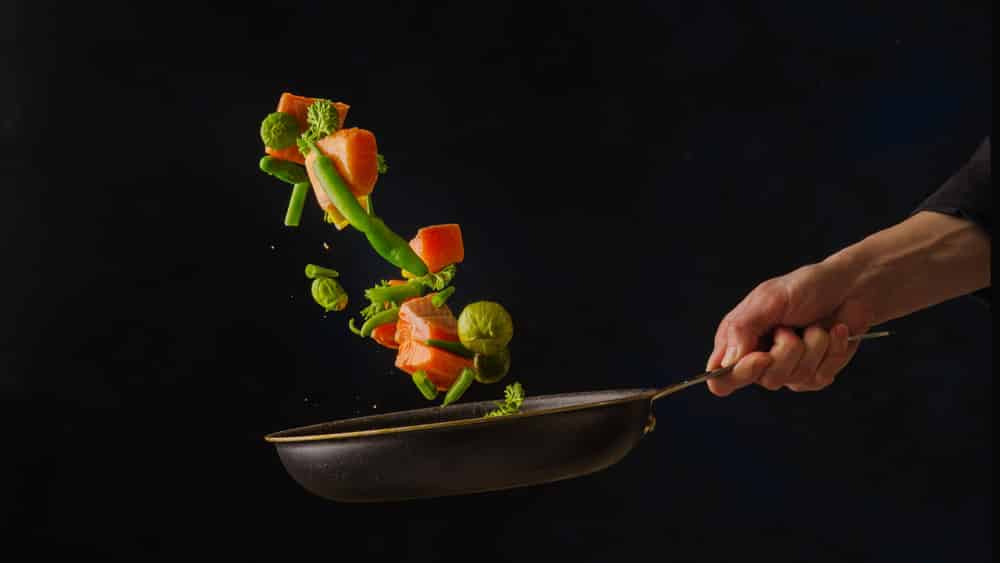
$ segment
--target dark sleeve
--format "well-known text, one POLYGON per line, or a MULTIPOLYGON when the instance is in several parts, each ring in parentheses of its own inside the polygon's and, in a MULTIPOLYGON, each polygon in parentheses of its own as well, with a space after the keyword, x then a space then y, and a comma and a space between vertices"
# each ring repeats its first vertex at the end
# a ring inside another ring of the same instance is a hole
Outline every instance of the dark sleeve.
MULTIPOLYGON (((978 225, 992 238, 992 202, 991 151, 990 138, 986 137, 969 161, 937 190, 924 200, 913 212, 932 211, 959 217, 970 221, 978 225)), ((973 294, 991 306, 992 301, 991 288, 986 288, 973 294)))

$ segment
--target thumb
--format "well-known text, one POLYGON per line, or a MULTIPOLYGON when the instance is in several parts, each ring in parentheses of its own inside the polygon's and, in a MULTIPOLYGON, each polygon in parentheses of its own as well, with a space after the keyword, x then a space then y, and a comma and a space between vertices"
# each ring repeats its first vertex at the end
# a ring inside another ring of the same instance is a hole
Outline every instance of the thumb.
POLYGON ((763 283, 723 319, 716 332, 715 346, 709 360, 708 369, 732 365, 751 352, 756 350, 760 337, 766 334, 779 325, 783 315, 786 301, 783 293, 763 283))

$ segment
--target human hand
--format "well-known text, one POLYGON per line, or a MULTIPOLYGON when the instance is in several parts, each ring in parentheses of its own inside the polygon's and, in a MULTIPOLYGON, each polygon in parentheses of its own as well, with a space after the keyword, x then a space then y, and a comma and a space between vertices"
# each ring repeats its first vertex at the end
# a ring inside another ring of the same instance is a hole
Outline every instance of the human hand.
POLYGON ((854 274, 844 265, 823 262, 803 267, 790 273, 761 283, 724 317, 716 332, 714 346, 707 365, 709 370, 736 364, 731 374, 710 379, 708 385, 711 392, 718 396, 724 396, 755 382, 771 391, 785 387, 794 391, 815 391, 829 386, 837 374, 849 363, 857 349, 857 343, 848 342, 849 335, 866 333, 874 318, 873 312, 862 300, 850 295, 854 274), (800 337, 793 328, 805 328, 800 337), (772 334, 774 342, 766 342, 772 334))

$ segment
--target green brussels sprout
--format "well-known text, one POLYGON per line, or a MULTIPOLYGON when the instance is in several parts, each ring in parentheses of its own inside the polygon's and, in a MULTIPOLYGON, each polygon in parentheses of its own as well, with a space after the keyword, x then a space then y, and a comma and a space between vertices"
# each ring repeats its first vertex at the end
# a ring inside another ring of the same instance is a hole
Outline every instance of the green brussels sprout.
POLYGON ((325 311, 340 311, 346 308, 348 301, 348 295, 341 285, 334 279, 326 277, 318 277, 313 280, 311 287, 312 296, 315 302, 323 307, 325 311))
POLYGON ((294 145, 300 134, 300 127, 295 117, 290 114, 282 112, 274 112, 266 116, 261 125, 260 134, 263 142, 266 147, 277 149, 282 149, 294 145))
POLYGON ((506 376, 510 369, 511 363, 511 356, 509 348, 504 348, 498 354, 490 355, 476 354, 474 358, 474 366, 476 370, 476 381, 480 383, 489 384, 496 383, 500 381, 506 376))
POLYGON ((465 306, 458 319, 458 332, 459 338, 463 345, 474 352, 488 356, 497 354, 507 346, 513 335, 513 325, 511 316, 499 303, 488 301, 480 301, 465 306))

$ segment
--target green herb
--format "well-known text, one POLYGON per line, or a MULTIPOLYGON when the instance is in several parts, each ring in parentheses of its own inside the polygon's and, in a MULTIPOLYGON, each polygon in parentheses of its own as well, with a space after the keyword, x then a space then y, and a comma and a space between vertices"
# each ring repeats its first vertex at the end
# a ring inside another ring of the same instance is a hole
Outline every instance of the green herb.
POLYGON ((318 99, 307 108, 307 122, 309 126, 296 140, 299 150, 304 156, 309 154, 314 143, 320 139, 334 132, 340 127, 338 111, 330 100, 318 99))
POLYGON ((379 175, 384 174, 388 171, 388 167, 385 160, 384 156, 378 152, 377 157, 377 170, 379 175))
POLYGON ((426 275, 415 277, 409 280, 408 284, 417 284, 423 286, 431 291, 441 291, 452 282, 457 272, 456 264, 452 264, 443 268, 439 271, 435 273, 427 273, 426 275))
POLYGON ((455 286, 450 286, 439 292, 435 294, 432 298, 432 305, 437 308, 441 308, 455 291, 455 286))
POLYGON ((293 145, 300 133, 299 125, 295 117, 290 114, 282 112, 273 112, 266 116, 261 124, 260 133, 261 138, 265 146, 275 149, 282 149, 293 145))
POLYGON ((489 412, 484 416, 488 417, 503 416, 516 413, 518 412, 524 400, 524 391, 519 381, 505 387, 505 399, 501 402, 495 402, 498 408, 489 412))

